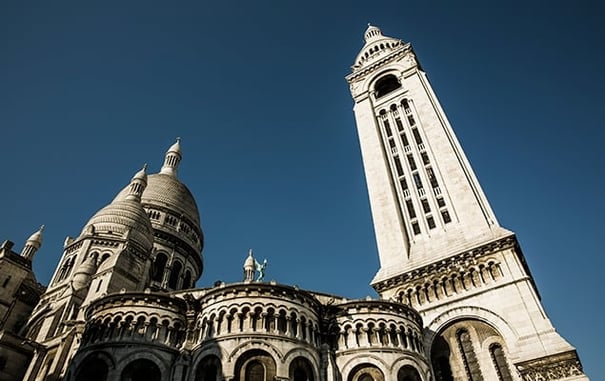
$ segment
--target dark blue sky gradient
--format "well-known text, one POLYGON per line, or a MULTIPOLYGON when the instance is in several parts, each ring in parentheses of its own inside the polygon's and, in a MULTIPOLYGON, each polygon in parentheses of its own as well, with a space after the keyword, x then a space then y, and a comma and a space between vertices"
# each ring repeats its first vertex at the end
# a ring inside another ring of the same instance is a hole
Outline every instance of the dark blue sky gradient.
POLYGON ((375 295, 368 283, 379 269, 349 90, 344 78, 361 46, 367 22, 380 26, 386 35, 411 41, 502 225, 517 233, 554 327, 576 347, 591 378, 605 377, 602 354, 602 273, 605 263, 600 237, 603 232, 604 159, 602 155, 605 66, 603 7, 597 2, 417 2, 280 1, 203 2, 190 1, 168 2, 30 2, 8 1, 0 3, 0 123, 2 142, 3 181, 0 190, 0 239, 12 239, 18 247, 41 224, 46 224, 45 241, 33 264, 41 282, 47 283, 60 256, 65 235, 77 236, 90 216, 110 201, 145 161, 153 172, 159 170, 165 150, 181 135, 185 152, 179 175, 197 198, 206 239, 204 275, 197 285, 208 286, 216 280, 239 281, 248 247, 269 261, 267 278, 309 289, 355 297, 375 295))

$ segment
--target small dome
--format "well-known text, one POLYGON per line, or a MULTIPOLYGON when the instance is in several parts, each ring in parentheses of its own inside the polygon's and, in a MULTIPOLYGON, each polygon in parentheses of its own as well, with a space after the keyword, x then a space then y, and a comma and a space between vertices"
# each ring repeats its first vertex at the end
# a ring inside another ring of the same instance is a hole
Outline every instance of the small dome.
POLYGON ((365 44, 356 58, 352 67, 354 72, 355 71, 366 65, 370 64, 376 60, 389 54, 394 51, 406 45, 400 40, 383 35, 381 29, 375 26, 369 25, 364 34, 365 44))
POLYGON ((133 177, 131 181, 134 180, 138 180, 146 183, 147 181, 147 177, 148 177, 146 172, 147 166, 145 163, 141 170, 138 171, 133 177))
POLYGON ((167 153, 177 153, 182 155, 181 147, 180 142, 181 138, 177 138, 175 143, 167 150, 167 153))
POLYGON ((251 251, 250 249, 249 254, 244 263, 244 269, 250 268, 253 269, 255 268, 255 261, 253 257, 252 250, 251 251))
POLYGON ((147 251, 151 250, 153 243, 153 236, 151 223, 148 216, 139 201, 127 199, 129 200, 115 200, 110 204, 98 211, 88 222, 84 228, 82 234, 92 230, 96 233, 104 233, 119 236, 123 236, 127 234, 130 239, 138 243, 147 251))
POLYGON ((38 248, 41 246, 43 238, 42 234, 44 229, 44 225, 42 225, 39 229, 39 230, 34 233, 28 238, 27 243, 29 243, 34 245, 38 248))
POLYGON ((380 38, 383 36, 381 30, 377 27, 370 24, 368 24, 368 28, 366 30, 364 34, 364 38, 366 43, 372 41, 370 40, 375 40, 380 38))

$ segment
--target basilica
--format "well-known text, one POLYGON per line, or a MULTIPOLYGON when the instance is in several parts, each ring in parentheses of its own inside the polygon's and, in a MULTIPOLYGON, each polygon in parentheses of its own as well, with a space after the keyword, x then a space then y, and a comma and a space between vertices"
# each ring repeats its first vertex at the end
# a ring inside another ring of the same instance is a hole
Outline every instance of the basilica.
POLYGON ((66 238, 58 265, 47 287, 38 283, 31 266, 42 243, 43 226, 29 238, 20 252, 7 239, 0 247, 0 381, 286 381, 508 381, 587 380, 575 348, 556 332, 542 306, 537 288, 514 233, 501 227, 409 42, 383 35, 379 28, 368 25, 362 46, 346 79, 350 87, 371 208, 380 265, 371 283, 380 297, 357 300, 331 294, 314 292, 264 279, 264 263, 257 262, 252 251, 243 260, 242 282, 227 284, 218 281, 212 288, 194 288, 204 269, 204 236, 195 197, 177 174, 183 155, 179 139, 168 149, 159 173, 142 167, 108 205, 101 207, 73 238, 66 238))

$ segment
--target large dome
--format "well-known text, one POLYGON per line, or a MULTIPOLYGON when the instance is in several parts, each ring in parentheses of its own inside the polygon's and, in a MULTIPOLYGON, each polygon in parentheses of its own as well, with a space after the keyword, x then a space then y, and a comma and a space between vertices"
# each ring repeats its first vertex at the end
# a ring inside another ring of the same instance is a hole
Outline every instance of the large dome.
POLYGON ((151 223, 145 211, 141 205, 137 200, 127 199, 115 200, 110 204, 98 211, 88 222, 81 233, 86 234, 92 230, 95 234, 102 233, 119 236, 123 236, 128 230, 129 238, 138 243, 147 251, 151 250, 153 243, 153 236, 151 223))
MULTIPOLYGON (((166 174, 159 173, 148 175, 147 186, 144 191, 141 198, 141 204, 155 206, 162 208, 166 208, 178 215, 182 215, 186 217, 196 225, 199 230, 200 224, 200 220, 198 208, 193 196, 187 187, 174 176, 166 174)), ((128 186, 117 195, 114 201, 120 201, 125 199, 128 192, 128 186)))

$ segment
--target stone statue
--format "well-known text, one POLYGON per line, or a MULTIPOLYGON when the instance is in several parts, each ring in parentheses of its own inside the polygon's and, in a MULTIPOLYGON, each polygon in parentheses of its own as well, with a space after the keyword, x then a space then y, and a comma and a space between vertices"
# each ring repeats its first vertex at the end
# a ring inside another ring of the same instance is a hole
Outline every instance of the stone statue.
POLYGON ((257 281, 260 282, 264 280, 265 272, 267 265, 268 264, 267 259, 264 259, 262 264, 255 260, 254 259, 255 266, 255 270, 259 273, 258 276, 257 281))

